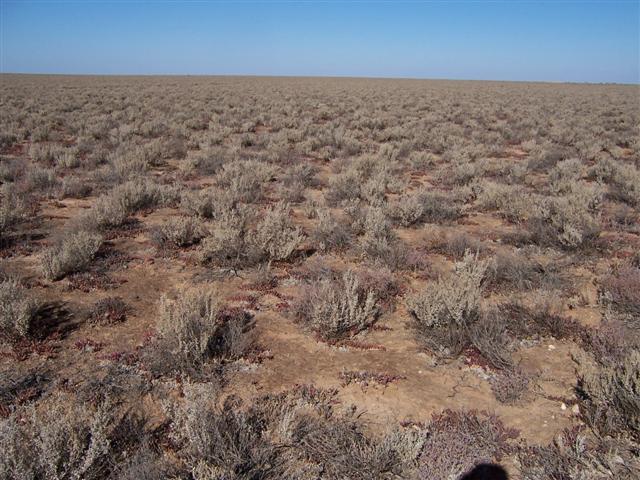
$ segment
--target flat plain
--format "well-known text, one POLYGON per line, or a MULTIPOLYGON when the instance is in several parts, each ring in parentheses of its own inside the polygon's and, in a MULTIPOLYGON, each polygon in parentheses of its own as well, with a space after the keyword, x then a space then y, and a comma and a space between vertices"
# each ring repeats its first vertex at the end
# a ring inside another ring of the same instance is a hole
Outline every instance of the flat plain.
POLYGON ((498 478, 502 469, 517 480, 639 478, 640 396, 640 86, 333 78, 205 77, 97 77, 1 75, 0 93, 0 478, 368 479, 387 478, 447 479, 498 478), (493 464, 494 476, 481 477, 481 464, 493 464))

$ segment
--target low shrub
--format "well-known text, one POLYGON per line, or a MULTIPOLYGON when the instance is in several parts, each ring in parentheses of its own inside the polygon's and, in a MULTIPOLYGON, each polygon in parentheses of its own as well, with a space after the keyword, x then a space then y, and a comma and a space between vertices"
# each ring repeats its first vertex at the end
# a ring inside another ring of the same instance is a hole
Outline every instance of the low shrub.
POLYGON ((266 260, 287 260, 302 243, 304 236, 299 227, 295 227, 289 215, 289 206, 283 203, 279 203, 266 211, 262 219, 257 225, 254 233, 251 234, 251 241, 266 260))
POLYGON ((419 470, 418 478, 429 479, 461 479, 478 465, 497 462, 505 455, 515 450, 512 440, 519 438, 516 430, 507 428, 498 418, 485 412, 469 411, 457 411, 447 410, 441 413, 434 414, 425 427, 426 439, 422 448, 422 452, 418 458, 419 470))
POLYGON ((351 230, 345 222, 341 222, 335 219, 328 210, 317 210, 317 223, 311 233, 311 239, 314 245, 320 250, 324 252, 335 250, 341 251, 347 249, 351 244, 353 240, 353 235, 351 230))
POLYGON ((27 212, 24 195, 20 194, 14 186, 10 185, 2 185, 0 188, 0 241, 7 237, 9 232, 14 228, 22 221, 26 218, 27 212))
POLYGON ((615 437, 628 436, 636 441, 640 440, 640 352, 632 349, 620 362, 610 365, 599 365, 583 357, 577 359, 578 365, 578 376, 577 393, 581 412, 583 417, 592 428, 601 435, 605 436, 609 435, 615 437))
POLYGON ((154 348, 155 358, 150 358, 151 368, 163 371, 176 371, 192 376, 198 376, 207 362, 212 362, 211 368, 215 371, 216 367, 238 359, 249 352, 253 344, 253 337, 249 332, 252 326, 251 317, 243 312, 236 314, 228 314, 221 307, 217 294, 212 290, 192 287, 181 289, 175 299, 165 295, 161 298, 157 326, 159 338, 154 348))
POLYGON ((490 380, 491 389, 495 397, 500 403, 507 404, 516 404, 521 401, 529 391, 531 387, 531 376, 516 368, 505 370, 494 375, 490 380))
MULTIPOLYGON (((8 418, 0 419, 0 442, 3 446, 4 453, 0 458, 0 477, 4 478, 97 479, 107 477, 113 465, 130 444, 117 436, 125 421, 115 419, 110 404, 104 403, 95 408, 86 403, 74 402, 62 395, 54 395, 38 408, 31 405, 13 413, 8 418)), ((140 436, 143 432, 130 430, 128 433, 134 438, 140 436)))
POLYGON ((42 255, 42 271, 45 277, 50 280, 58 280, 71 273, 82 271, 88 266, 102 244, 102 235, 81 231, 77 233, 69 233, 53 246, 44 251, 42 255))
POLYGON ((377 321, 379 310, 376 297, 372 290, 364 291, 355 272, 349 270, 343 273, 341 279, 331 280, 324 279, 312 287, 307 287, 298 302, 294 307, 294 312, 298 320, 310 329, 321 339, 328 342, 336 342, 353 336, 365 330, 377 321))
POLYGON ((161 225, 152 231, 151 235, 152 241, 158 248, 175 247, 185 247, 199 243, 202 238, 207 234, 206 229, 202 222, 195 218, 187 216, 172 217, 167 220, 161 225))
POLYGON ((577 428, 563 430, 550 445, 544 446, 525 447, 519 451, 517 456, 523 480, 556 479, 612 479, 631 480, 637 477, 639 467, 633 446, 626 445, 622 443, 605 439, 592 438, 577 428))
POLYGON ((465 339, 472 324, 476 323, 480 317, 480 303, 482 295, 482 285, 487 267, 489 262, 478 260, 477 256, 467 252, 461 262, 457 262, 455 266, 455 272, 448 276, 437 280, 434 285, 430 285, 421 291, 409 296, 406 301, 407 307, 414 320, 414 327, 420 339, 425 343, 427 347, 435 352, 454 356, 460 353, 466 343, 465 339))
POLYGON ((128 305, 119 297, 106 297, 96 302, 88 313, 88 318, 91 323, 102 325, 108 325, 123 322, 126 318, 127 314, 130 310, 128 305))
POLYGON ((623 267, 613 274, 604 277, 600 283, 600 292, 601 300, 604 305, 612 308, 617 312, 621 314, 633 325, 640 326, 640 268, 629 265, 623 267))
POLYGON ((510 291, 516 291, 537 289, 542 287, 559 288, 563 286, 564 282, 556 267, 551 263, 546 266, 534 260, 524 253, 520 251, 516 252, 500 251, 495 256, 489 264, 486 276, 486 282, 487 288, 496 290, 503 289, 510 291))
POLYGON ((407 194, 400 197, 390 204, 389 211, 390 216, 396 224, 405 227, 416 225, 423 223, 441 223, 454 221, 461 216, 461 208, 451 199, 441 194, 424 191, 420 191, 413 194, 407 194))
POLYGON ((158 185, 148 180, 132 180, 115 187, 108 193, 99 197, 89 211, 80 221, 86 229, 106 229, 121 226, 129 216, 142 209, 155 207, 159 205, 166 205, 176 202, 180 197, 180 191, 174 187, 158 185))
POLYGON ((4 337, 5 340, 13 341, 28 337, 31 332, 35 315, 38 309, 38 304, 17 279, 9 278, 0 282, 0 338, 4 337))
POLYGON ((534 214, 527 220, 527 227, 531 236, 531 241, 542 246, 551 246, 571 250, 592 246, 600 235, 601 227, 599 216, 599 209, 602 199, 602 190, 598 187, 590 187, 587 183, 579 186, 575 186, 572 192, 563 196, 543 199, 534 209, 534 214))
POLYGON ((264 198, 264 186, 268 184, 273 175, 273 169, 267 164, 254 160, 245 160, 226 163, 216 177, 217 181, 219 187, 226 189, 235 200, 248 203, 252 203, 260 201, 264 198))
POLYGON ((102 236, 97 234, 81 231, 77 233, 70 233, 44 252, 42 256, 42 268, 45 278, 52 280, 58 280, 71 273, 82 271, 89 265, 102 244, 103 240, 102 236))
POLYGON ((56 190, 59 184, 59 181, 54 170, 52 169, 37 167, 33 167, 27 170, 25 178, 25 190, 43 197, 53 197, 56 190))

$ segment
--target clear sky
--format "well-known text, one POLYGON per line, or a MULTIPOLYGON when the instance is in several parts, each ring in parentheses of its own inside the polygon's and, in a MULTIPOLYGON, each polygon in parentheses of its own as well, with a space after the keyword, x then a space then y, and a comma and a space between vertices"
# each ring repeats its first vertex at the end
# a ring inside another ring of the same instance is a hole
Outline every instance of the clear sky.
POLYGON ((640 0, 578 1, 280 1, 109 1, 1 0, 0 72, 127 74, 223 74, 363 76, 638 83, 640 79, 640 0))

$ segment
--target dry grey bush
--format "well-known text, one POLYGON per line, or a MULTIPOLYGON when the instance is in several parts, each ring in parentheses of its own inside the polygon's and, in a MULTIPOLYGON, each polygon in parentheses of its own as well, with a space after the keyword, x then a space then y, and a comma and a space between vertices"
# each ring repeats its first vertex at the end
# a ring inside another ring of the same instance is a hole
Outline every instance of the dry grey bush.
POLYGON ((300 229, 294 226, 289 214, 289 208, 286 204, 280 203, 266 211, 262 220, 253 227, 249 226, 253 213, 250 207, 237 204, 234 208, 221 213, 219 217, 209 230, 209 235, 204 238, 199 253, 200 260, 206 263, 211 262, 223 267, 237 269, 255 265, 263 261, 280 260, 286 260, 290 258, 301 243, 304 237, 300 229))
POLYGON ((640 206, 640 171, 630 163, 625 163, 613 160, 608 157, 599 161, 590 171, 590 175, 599 180, 605 181, 610 187, 610 195, 614 198, 625 202, 632 206, 640 206))
POLYGON ((529 391, 531 387, 531 376, 518 369, 510 369, 496 374, 490 379, 491 388, 494 395, 498 401, 504 404, 516 404, 521 401, 529 391))
POLYGON ((352 170, 348 170, 344 172, 329 178, 327 189, 324 192, 324 196, 328 204, 334 206, 338 205, 346 201, 351 201, 360 198, 361 192, 361 180, 358 172, 352 170))
POLYGON ((18 159, 6 158, 0 155, 0 180, 4 183, 8 183, 17 181, 20 176, 22 175, 24 167, 24 163, 18 159))
POLYGON ((54 245, 43 252, 42 257, 42 270, 45 277, 51 280, 58 280, 71 273, 82 271, 89 265, 102 244, 103 240, 101 235, 84 231, 80 231, 76 233, 70 233, 61 239, 54 245))
POLYGON ((199 219, 188 216, 182 216, 178 217, 171 217, 151 233, 154 243, 159 247, 164 247, 168 246, 177 247, 186 247, 198 243, 207 233, 205 226, 199 219))
POLYGON ((171 354, 175 356, 177 364, 198 368, 212 356, 213 341, 217 334, 220 326, 219 317, 220 304, 215 291, 192 288, 186 288, 179 291, 176 299, 172 299, 165 295, 160 299, 157 327, 160 337, 169 343, 171 354))
POLYGON ((364 291, 356 274, 351 270, 344 272, 340 280, 332 280, 324 279, 315 286, 306 288, 299 302, 294 308, 296 317, 324 341, 335 342, 356 335, 371 326, 377 319, 379 312, 376 296, 372 290, 364 291))
POLYGON ((224 191, 212 188, 200 190, 188 190, 182 193, 180 207, 191 215, 195 215, 204 218, 213 218, 218 217, 226 210, 230 210, 234 208, 236 203, 228 193, 224 191))
POLYGON ((532 199, 531 195, 523 190, 521 186, 506 185, 483 179, 472 186, 472 188, 476 193, 479 207, 483 210, 495 210, 502 217, 513 223, 517 223, 526 219, 530 210, 532 199))
POLYGON ((557 194, 570 192, 575 188, 575 184, 585 175, 586 169, 582 162, 578 159, 569 159, 558 162, 549 172, 549 185, 552 192, 557 194))
POLYGON ((519 250, 514 252, 508 251, 499 251, 490 262, 486 274, 486 284, 488 289, 504 289, 513 291, 538 289, 543 287, 552 288, 560 288, 566 283, 559 272, 560 268, 553 262, 545 265, 533 259, 525 251, 519 250))
POLYGON ((517 438, 517 432, 507 428, 494 416, 486 413, 473 411, 455 411, 447 410, 440 414, 434 414, 429 423, 425 426, 426 437, 419 460, 418 479, 461 479, 478 465, 484 463, 493 463, 509 452, 512 448, 511 440, 517 438))
POLYGON ((455 220, 460 217, 461 213, 460 208, 452 199, 437 193, 425 191, 421 191, 411 194, 405 194, 389 205, 389 213, 396 223, 404 227, 424 223, 441 223, 455 220))
POLYGON ((248 203, 253 203, 262 200, 264 196, 264 185, 268 184, 274 173, 271 166, 255 160, 245 160, 241 161, 232 161, 225 164, 216 176, 219 188, 227 189, 235 200, 248 203))
POLYGON ((454 273, 444 278, 440 278, 432 285, 408 297, 406 301, 408 309, 415 321, 415 327, 420 337, 432 347, 449 349, 455 347, 455 344, 434 345, 432 335, 437 332, 441 333, 449 332, 446 336, 465 331, 480 318, 480 304, 482 296, 482 284, 488 264, 488 260, 479 260, 476 255, 466 252, 462 261, 456 263, 454 273))
POLYGON ((603 191, 601 187, 585 183, 575 183, 568 194, 558 197, 544 198, 535 206, 533 214, 529 221, 528 227, 533 241, 538 244, 545 246, 558 246, 569 250, 573 250, 590 246, 600 236, 601 226, 599 212, 602 201, 603 191))
POLYGON ((251 243, 261 252, 261 256, 267 260, 285 260, 289 259, 305 238, 299 227, 295 227, 289 215, 289 206, 284 203, 279 203, 272 207, 264 213, 262 220, 256 225, 255 232, 250 235, 251 243))
POLYGON ((164 295, 160 300, 157 324, 159 339, 149 359, 153 369, 164 371, 177 371, 193 376, 198 376, 207 362, 211 362, 211 366, 214 370, 218 365, 237 360, 247 353, 253 345, 253 337, 249 331, 252 325, 250 316, 246 314, 229 315, 222 311, 217 292, 211 289, 188 287, 179 290, 175 299, 164 295))
POLYGON ((550 445, 522 448, 518 453, 519 465, 523 480, 560 479, 603 480, 607 479, 632 480, 639 477, 640 469, 640 464, 634 451, 635 446, 608 439, 595 439, 575 428, 571 430, 565 430, 555 437, 554 441, 550 445))
POLYGON ((604 307, 612 309, 629 327, 636 328, 640 327, 640 268, 630 265, 625 265, 612 274, 608 275, 602 279, 600 287, 600 301, 604 307))
POLYGON ((77 176, 65 176, 62 181, 59 188, 58 198, 62 199, 67 198, 86 198, 92 193, 92 186, 77 176))
POLYGON ((344 250, 350 246, 353 240, 353 235, 350 228, 345 222, 341 222, 331 215, 330 211, 326 209, 316 209, 317 223, 311 233, 311 239, 316 247, 320 250, 324 252, 332 250, 344 250))
POLYGON ((640 352, 633 348, 625 357, 618 362, 610 365, 599 365, 584 356, 577 358, 578 366, 578 381, 577 392, 583 417, 596 432, 603 436, 623 437, 628 436, 636 441, 640 440, 640 352))
POLYGON ((188 385, 184 388, 185 398, 181 405, 166 405, 172 424, 171 436, 181 446, 180 455, 185 462, 193 478, 200 480, 255 478, 282 478, 281 461, 278 457, 278 448, 267 440, 260 418, 242 410, 228 400, 222 407, 215 407, 217 392, 205 384, 200 386, 188 385))
POLYGON ((0 186, 0 240, 7 236, 10 230, 26 218, 26 208, 24 195, 21 195, 14 186, 10 184, 0 186))
POLYGON ((235 208, 222 212, 220 216, 209 229, 209 235, 202 240, 198 254, 199 260, 203 263, 212 263, 225 268, 238 269, 253 265, 259 260, 259 256, 250 241, 249 224, 253 211, 247 206, 238 204, 235 208))
POLYGON ((64 150, 59 146, 51 144, 35 144, 35 143, 30 146, 29 155, 34 162, 48 166, 53 166, 56 162, 58 158, 62 155, 64 150))
POLYGON ((180 163, 180 169, 186 173, 190 174, 209 175, 214 175, 220 170, 227 160, 226 153, 223 149, 216 148, 204 151, 193 157, 187 158, 185 161, 180 163))
POLYGON ((47 400, 47 405, 40 408, 29 406, 13 413, 7 418, 0 420, 0 440, 4 453, 0 457, 0 477, 21 479, 36 478, 45 478, 55 480, 78 479, 103 479, 108 470, 114 455, 114 446, 111 441, 115 424, 108 404, 101 405, 95 410, 83 403, 73 403, 69 406, 69 399, 56 395, 47 400))
POLYGON ((247 409, 236 398, 227 398, 220 407, 215 405, 217 392, 208 385, 186 385, 183 404, 166 404, 169 415, 173 420, 171 436, 182 447, 178 454, 196 479, 282 478, 348 478, 352 479, 412 477, 423 441, 423 432, 406 429, 393 429, 381 436, 368 435, 352 413, 338 414, 333 403, 333 394, 310 387, 299 387, 292 391, 260 397, 247 409))
POLYGON ((38 308, 38 303, 20 283, 17 279, 9 278, 0 282, 0 338, 4 337, 9 340, 15 340, 27 337, 31 333, 33 321, 38 308))
POLYGON ((89 212, 79 219, 81 226, 89 230, 104 229, 121 226, 129 216, 142 209, 165 205, 176 202, 180 197, 179 188, 159 185, 147 180, 132 180, 115 187, 108 193, 97 198, 89 212))
POLYGON ((25 190, 46 198, 53 197, 59 184, 55 171, 52 169, 38 167, 34 166, 27 171, 25 178, 25 190))

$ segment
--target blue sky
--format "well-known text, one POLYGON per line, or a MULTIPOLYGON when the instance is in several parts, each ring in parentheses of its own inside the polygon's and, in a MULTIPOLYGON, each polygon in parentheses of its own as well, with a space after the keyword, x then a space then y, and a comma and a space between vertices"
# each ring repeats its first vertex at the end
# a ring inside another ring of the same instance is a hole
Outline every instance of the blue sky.
POLYGON ((220 74, 360 76, 638 83, 640 79, 640 0, 622 1, 385 1, 256 1, 55 1, 1 0, 0 72, 127 74, 220 74))

